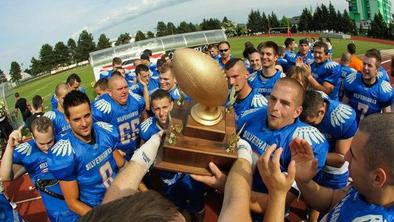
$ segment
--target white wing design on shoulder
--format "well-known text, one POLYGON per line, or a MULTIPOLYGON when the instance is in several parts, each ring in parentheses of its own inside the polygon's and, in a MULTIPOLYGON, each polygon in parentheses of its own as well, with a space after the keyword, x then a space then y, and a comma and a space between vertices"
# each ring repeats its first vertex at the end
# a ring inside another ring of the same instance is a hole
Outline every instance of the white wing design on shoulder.
POLYGON ((381 86, 381 87, 385 93, 388 93, 392 91, 392 86, 386 81, 382 81, 381 86))
POLYGON ((141 128, 142 132, 146 132, 149 128, 151 125, 153 121, 153 118, 151 117, 145 120, 145 121, 141 123, 141 128))
POLYGON ((260 94, 256 94, 256 96, 255 94, 252 100, 252 107, 257 108, 255 107, 260 107, 267 106, 267 102, 268 102, 267 100, 264 96, 260 94))
POLYGON ((56 156, 67 156, 71 155, 72 151, 72 149, 71 144, 69 140, 64 140, 62 139, 58 141, 51 150, 52 150, 52 153, 56 156))
POLYGON ((298 127, 295 131, 292 138, 294 139, 294 138, 298 137, 304 139, 311 145, 314 143, 317 144, 323 143, 325 141, 325 137, 320 132, 317 128, 310 126, 304 126, 302 127, 298 127))
POLYGON ((50 120, 54 120, 56 117, 56 113, 53 111, 48 111, 44 113, 44 116, 50 119, 50 120))
POLYGON ((15 150, 16 151, 19 153, 23 154, 21 155, 29 156, 31 154, 32 150, 32 148, 30 144, 26 142, 27 143, 23 143, 16 147, 15 150))
POLYGON ((333 111, 330 116, 330 121, 332 126, 337 127, 335 126, 339 126, 344 123, 351 117, 352 113, 352 108, 348 106, 343 104, 339 104, 333 111))
POLYGON ((324 68, 329 69, 331 69, 337 67, 339 64, 338 63, 333 61, 331 61, 327 62, 324 66, 324 68))
POLYGON ((142 98, 143 97, 135 93, 130 93, 131 96, 138 101, 140 101, 142 98))
POLYGON ((350 84, 354 82, 357 77, 357 73, 353 73, 349 74, 346 78, 346 82, 350 84))
POLYGON ((100 127, 108 131, 109 132, 113 132, 113 125, 110 124, 105 122, 99 121, 97 121, 96 124, 100 127))
POLYGON ((104 99, 101 99, 97 100, 94 104, 94 106, 100 111, 107 114, 111 112, 112 107, 110 103, 111 102, 109 102, 104 99))

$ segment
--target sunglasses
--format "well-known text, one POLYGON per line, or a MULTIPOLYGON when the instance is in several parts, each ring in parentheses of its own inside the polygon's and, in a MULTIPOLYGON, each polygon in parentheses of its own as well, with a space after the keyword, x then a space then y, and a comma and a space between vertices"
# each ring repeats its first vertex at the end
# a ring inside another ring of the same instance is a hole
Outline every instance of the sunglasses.
POLYGON ((219 50, 221 53, 226 52, 230 49, 221 49, 219 50))

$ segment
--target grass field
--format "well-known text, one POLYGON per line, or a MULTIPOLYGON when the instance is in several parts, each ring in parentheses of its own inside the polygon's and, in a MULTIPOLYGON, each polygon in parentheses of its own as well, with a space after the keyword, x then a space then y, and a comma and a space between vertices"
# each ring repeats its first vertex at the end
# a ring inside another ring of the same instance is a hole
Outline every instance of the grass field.
MULTIPOLYGON (((92 88, 91 84, 94 80, 93 71, 90 65, 85 65, 87 66, 80 67, 58 74, 46 77, 26 84, 18 87, 14 88, 12 95, 16 92, 18 92, 30 102, 34 95, 42 95, 44 99, 45 110, 50 110, 50 98, 54 91, 55 86, 60 82, 64 82, 70 73, 78 73, 82 80, 82 86, 86 89, 88 97, 92 99, 96 96, 92 88)), ((241 38, 236 38, 228 39, 232 47, 232 55, 238 57, 242 57, 243 46, 245 41, 251 41, 256 46, 262 41, 266 41, 270 40, 275 42, 280 45, 283 45, 285 37, 245 37, 241 38)), ((392 49, 393 46, 371 42, 359 41, 354 41, 357 47, 358 52, 362 53, 371 48, 384 49, 392 49)), ((338 58, 346 49, 346 45, 352 41, 350 40, 344 40, 332 39, 334 55, 334 58, 338 58)), ((15 97, 10 95, 7 99, 8 106, 12 112, 15 102, 15 97)), ((295 37, 297 43, 300 38, 295 37)))

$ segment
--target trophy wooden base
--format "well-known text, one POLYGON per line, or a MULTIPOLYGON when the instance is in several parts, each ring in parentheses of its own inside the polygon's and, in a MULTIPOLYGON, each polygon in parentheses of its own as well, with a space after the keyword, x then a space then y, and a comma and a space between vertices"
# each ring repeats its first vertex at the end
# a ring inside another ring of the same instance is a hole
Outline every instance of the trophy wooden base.
MULTIPOLYGON (((217 124, 213 126, 205 126, 198 123, 190 116, 190 109, 193 104, 185 104, 182 108, 174 104, 174 108, 171 113, 172 119, 172 124, 182 125, 183 129, 181 133, 176 136, 176 141, 174 144, 170 144, 166 141, 159 151, 155 166, 157 169, 203 175, 211 175, 208 166, 209 162, 214 162, 220 169, 230 169, 230 168, 237 157, 235 151, 227 152, 228 142, 230 138, 235 132, 235 122, 233 113, 224 113, 225 118, 224 118, 217 124)), ((224 112, 223 108, 220 108, 222 112, 224 112)))

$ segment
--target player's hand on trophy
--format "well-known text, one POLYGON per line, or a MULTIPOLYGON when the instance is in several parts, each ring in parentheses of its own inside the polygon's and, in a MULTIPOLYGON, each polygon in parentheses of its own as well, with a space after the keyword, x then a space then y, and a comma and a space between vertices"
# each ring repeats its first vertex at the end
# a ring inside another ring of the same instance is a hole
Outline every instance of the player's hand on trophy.
POLYGON ((292 161, 295 161, 295 166, 296 170, 295 179, 297 182, 304 183, 311 181, 316 174, 317 170, 317 161, 314 157, 313 153, 312 148, 309 143, 305 140, 297 137, 298 138, 293 139, 291 143, 290 142, 291 156, 292 161))
POLYGON ((213 162, 210 162, 209 165, 210 170, 212 174, 212 176, 192 175, 190 176, 195 180, 201 182, 221 192, 224 192, 224 189, 227 177, 213 162))
POLYGON ((267 148, 263 155, 262 154, 257 162, 257 166, 260 174, 264 183, 267 187, 270 194, 279 195, 285 195, 290 189, 294 181, 296 171, 295 168, 295 161, 291 161, 288 167, 288 173, 281 172, 280 165, 280 158, 283 151, 283 148, 276 149, 276 143, 267 148))
POLYGON ((252 149, 250 145, 247 141, 243 139, 239 139, 238 143, 237 141, 237 146, 236 150, 237 152, 238 158, 242 158, 248 160, 252 167, 253 168, 255 167, 257 160, 257 156, 253 154, 252 149))

